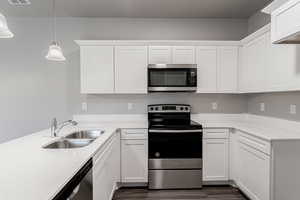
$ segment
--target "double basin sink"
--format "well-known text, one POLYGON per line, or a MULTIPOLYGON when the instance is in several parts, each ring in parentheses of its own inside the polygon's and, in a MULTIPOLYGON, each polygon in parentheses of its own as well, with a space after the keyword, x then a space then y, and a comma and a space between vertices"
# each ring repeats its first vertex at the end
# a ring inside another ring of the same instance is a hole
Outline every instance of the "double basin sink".
POLYGON ((63 149, 78 148, 87 146, 90 144, 104 133, 104 131, 102 130, 88 130, 84 131, 78 131, 70 134, 66 136, 43 147, 43 148, 48 149, 63 149))

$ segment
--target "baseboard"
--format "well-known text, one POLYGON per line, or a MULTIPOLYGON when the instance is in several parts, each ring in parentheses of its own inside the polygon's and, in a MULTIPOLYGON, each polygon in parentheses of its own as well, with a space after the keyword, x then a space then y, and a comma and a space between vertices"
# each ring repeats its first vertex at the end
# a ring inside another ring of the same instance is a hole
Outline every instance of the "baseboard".
POLYGON ((231 185, 230 182, 231 181, 203 181, 203 186, 209 186, 224 185, 231 185))

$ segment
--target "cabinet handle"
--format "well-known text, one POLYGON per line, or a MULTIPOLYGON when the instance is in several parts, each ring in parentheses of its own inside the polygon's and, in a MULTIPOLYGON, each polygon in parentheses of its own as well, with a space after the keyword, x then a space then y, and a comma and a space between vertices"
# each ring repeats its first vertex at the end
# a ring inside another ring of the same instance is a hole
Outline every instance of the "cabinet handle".
POLYGON ((136 142, 134 143, 126 142, 125 145, 144 145, 144 143, 140 143, 136 142))

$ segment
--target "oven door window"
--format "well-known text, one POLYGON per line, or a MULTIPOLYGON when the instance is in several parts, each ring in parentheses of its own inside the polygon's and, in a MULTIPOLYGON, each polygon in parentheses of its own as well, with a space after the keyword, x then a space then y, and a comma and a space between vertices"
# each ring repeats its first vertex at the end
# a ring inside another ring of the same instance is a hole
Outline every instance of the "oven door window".
POLYGON ((157 158, 161 159, 162 158, 202 158, 202 133, 186 133, 188 132, 180 133, 162 133, 150 132, 149 135, 149 158, 153 159, 157 158))
POLYGON ((196 85, 196 69, 175 69, 169 68, 167 69, 149 69, 148 74, 149 86, 152 87, 195 87, 196 85))

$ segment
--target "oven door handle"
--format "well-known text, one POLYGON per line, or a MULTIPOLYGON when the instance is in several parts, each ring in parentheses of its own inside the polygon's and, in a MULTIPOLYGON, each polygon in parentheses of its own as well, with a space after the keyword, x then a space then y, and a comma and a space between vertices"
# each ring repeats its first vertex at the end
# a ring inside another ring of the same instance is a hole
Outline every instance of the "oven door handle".
POLYGON ((201 129, 189 130, 161 130, 149 129, 149 133, 202 133, 202 130, 201 129))

